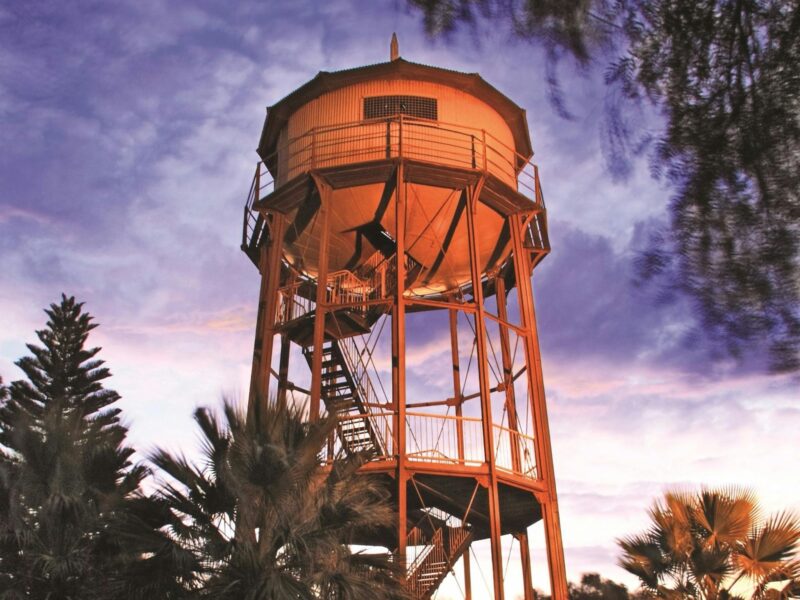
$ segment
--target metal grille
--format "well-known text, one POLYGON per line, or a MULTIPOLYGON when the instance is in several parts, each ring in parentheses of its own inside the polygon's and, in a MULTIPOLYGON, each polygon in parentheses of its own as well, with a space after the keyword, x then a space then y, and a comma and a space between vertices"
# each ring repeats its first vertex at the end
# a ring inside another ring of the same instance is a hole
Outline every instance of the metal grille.
POLYGON ((438 108, 437 99, 413 96, 397 95, 388 96, 368 97, 364 99, 364 119, 388 117, 400 114, 434 120, 438 120, 438 108))

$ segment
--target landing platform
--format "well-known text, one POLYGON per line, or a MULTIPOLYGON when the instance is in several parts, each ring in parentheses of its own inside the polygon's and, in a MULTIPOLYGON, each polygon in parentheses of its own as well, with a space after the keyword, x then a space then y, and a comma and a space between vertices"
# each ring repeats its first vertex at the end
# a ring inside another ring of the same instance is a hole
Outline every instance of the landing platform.
MULTIPOLYGON (((488 489, 486 485, 489 470, 484 466, 459 469, 460 473, 447 475, 431 473, 429 469, 417 470, 412 467, 408 470, 410 476, 406 484, 408 527, 412 527, 422 508, 437 508, 465 521, 471 526, 474 540, 488 539, 490 535, 488 489)), ((498 492, 500 508, 502 535, 523 532, 531 525, 542 519, 542 510, 537 495, 543 493, 544 485, 541 481, 523 478, 508 474, 498 473, 498 492)), ((397 506, 397 489, 394 468, 390 467, 389 460, 377 463, 368 463, 361 476, 376 478, 389 491, 392 503, 397 506), (377 468, 378 464, 390 468, 381 470, 377 468)), ((357 543, 395 548, 397 544, 396 531, 381 530, 360 535, 357 543)))
MULTIPOLYGON (((324 338, 326 341, 337 340, 369 333, 371 324, 361 315, 353 311, 345 309, 340 309, 328 312, 325 316, 324 338)), ((280 325, 280 329, 294 342, 303 347, 313 346, 314 326, 315 315, 312 311, 298 318, 280 325)))

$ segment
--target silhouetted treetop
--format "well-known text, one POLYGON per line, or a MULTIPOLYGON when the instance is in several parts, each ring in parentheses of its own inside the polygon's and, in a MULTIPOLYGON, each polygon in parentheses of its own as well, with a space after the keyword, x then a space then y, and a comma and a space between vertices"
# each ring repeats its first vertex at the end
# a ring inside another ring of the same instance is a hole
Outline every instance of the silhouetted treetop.
POLYGON ((119 409, 112 407, 120 395, 102 386, 110 374, 97 357, 100 348, 85 348, 90 331, 95 327, 91 317, 73 297, 62 296, 61 303, 50 305, 46 327, 36 333, 42 345, 28 344, 30 353, 16 362, 27 378, 11 382, 7 389, 0 386, 0 598, 47 598, 54 600, 146 597, 146 583, 159 583, 154 589, 169 599, 165 584, 175 578, 148 568, 150 557, 161 553, 165 540, 157 538, 162 522, 153 523, 152 514, 158 507, 141 494, 140 485, 149 470, 132 462, 134 450, 126 444, 127 429, 119 422, 119 409))
POLYGON ((408 0, 423 11, 426 28, 433 35, 447 34, 460 24, 505 23, 514 34, 545 49, 552 101, 562 115, 567 114, 554 72, 557 60, 570 56, 580 64, 603 66, 608 87, 606 149, 613 176, 625 175, 628 155, 648 148, 654 173, 669 180, 675 192, 670 203, 670 223, 653 237, 639 264, 644 280, 657 280, 692 298, 705 332, 735 357, 746 347, 752 358, 754 344, 766 346, 773 370, 800 370, 800 104, 800 3, 784 0, 408 0), (659 131, 649 138, 638 132, 629 109, 639 103, 650 103, 664 117, 659 131))
MULTIPOLYGON (((42 345, 26 344, 31 355, 20 358, 15 364, 23 371, 27 379, 13 381, 9 386, 9 402, 0 407, 0 422, 9 423, 23 414, 34 424, 41 424, 48 412, 56 412, 76 418, 86 425, 86 434, 112 436, 119 442, 127 432, 119 423, 119 409, 111 406, 120 399, 116 391, 103 388, 103 381, 111 375, 102 360, 95 358, 101 348, 84 348, 89 334, 95 327, 92 316, 82 310, 83 304, 63 294, 61 302, 45 309, 48 319, 45 329, 35 332, 42 345)), ((0 428, 0 443, 7 444, 0 428)))

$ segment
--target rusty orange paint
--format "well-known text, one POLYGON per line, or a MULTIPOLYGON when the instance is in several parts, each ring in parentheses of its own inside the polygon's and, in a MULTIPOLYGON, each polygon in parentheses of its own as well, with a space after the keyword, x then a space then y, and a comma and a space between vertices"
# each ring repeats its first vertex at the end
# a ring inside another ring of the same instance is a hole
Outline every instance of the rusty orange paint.
POLYGON ((530 275, 538 262, 549 252, 544 204, 523 110, 478 77, 397 60, 339 73, 323 73, 270 108, 258 149, 262 159, 245 211, 243 248, 253 260, 258 250, 258 222, 270 221, 281 242, 262 248, 259 263, 262 279, 250 402, 251 408, 273 372, 272 343, 275 335, 282 336, 278 372, 281 403, 298 393, 308 403, 312 420, 324 410, 337 414, 340 426, 321 457, 328 464, 338 455, 370 448, 374 457, 361 468, 362 476, 379 478, 391 487, 397 515, 396 532, 375 534, 374 545, 390 547, 406 567, 406 586, 419 598, 428 598, 458 559, 463 558, 467 597, 471 597, 469 546, 480 539, 490 540, 495 599, 504 598, 502 530, 511 531, 519 542, 526 599, 531 597, 532 583, 527 527, 541 517, 544 524, 552 598, 566 600, 566 582, 552 454, 530 275), (413 337, 407 328, 407 313, 438 310, 449 322, 451 367, 440 375, 453 378, 453 397, 421 402, 409 397, 407 357, 413 337), (419 97, 437 100, 436 120, 403 113, 364 119, 364 98, 378 96, 419 97), (390 398, 380 399, 368 367, 374 351, 366 341, 368 335, 379 337, 383 322, 389 323, 391 369, 390 398), (459 354, 458 313, 473 322, 478 392, 464 394, 459 354), (514 381, 523 376, 532 417, 524 423, 518 415, 514 381), (505 301, 507 288, 516 286, 521 323, 510 323, 505 301), (509 427, 492 419, 494 392, 502 392, 509 427), (514 373, 510 333, 519 337, 525 366, 514 373), (448 568, 435 572, 416 547, 424 543, 448 568), (489 365, 495 346, 501 350, 502 377, 493 385, 489 365), (308 392, 291 382, 292 374, 312 370, 308 392), (290 346, 300 345, 308 364, 292 364, 290 346), (417 528, 420 511, 435 525, 417 528), (486 300, 495 293, 497 314, 490 313, 486 300), (529 506, 513 520, 507 508, 529 506), (488 343, 496 327, 498 344, 488 343))

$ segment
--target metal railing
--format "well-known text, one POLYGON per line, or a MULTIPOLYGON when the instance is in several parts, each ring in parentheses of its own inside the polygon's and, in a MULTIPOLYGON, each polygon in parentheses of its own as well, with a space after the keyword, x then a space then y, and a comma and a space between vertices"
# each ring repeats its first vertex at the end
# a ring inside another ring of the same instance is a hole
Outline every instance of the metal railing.
POLYGON ((437 529, 426 545, 414 557, 413 561, 409 566, 407 571, 409 575, 407 582, 408 587, 415 597, 420 597, 424 593, 423 584, 419 575, 424 563, 430 559, 437 562, 446 562, 447 560, 443 537, 443 529, 437 529))
POLYGON ((425 161, 452 167, 483 170, 493 173, 513 186, 516 175, 521 173, 524 180, 533 179, 523 169, 528 160, 489 132, 461 125, 397 115, 393 117, 317 127, 282 144, 265 160, 279 185, 308 170, 346 164, 401 157, 425 161))
MULTIPOLYGON (((341 270, 329 274, 327 280, 327 300, 330 305, 350 305, 355 309, 365 312, 366 306, 359 307, 358 303, 376 300, 387 297, 389 290, 387 286, 387 275, 393 270, 390 261, 383 261, 370 269, 366 263, 360 270, 364 275, 358 275, 348 270, 341 270)), ((377 257, 381 257, 380 253, 376 253, 377 257)))
MULTIPOLYGON (((485 456, 481 420, 477 417, 463 417, 412 412, 406 412, 407 444, 406 455, 410 461, 469 466, 479 466, 485 462, 485 456), (458 431, 459 423, 462 428, 464 443, 463 455, 459 452, 458 431)), ((493 443, 496 465, 499 470, 530 479, 536 479, 538 475, 536 467, 534 437, 494 423, 493 428, 493 443), (518 447, 519 464, 515 464, 512 444, 518 447)), ((381 451, 375 459, 390 458, 396 453, 393 428, 393 413, 387 408, 380 408, 384 403, 370 404, 370 410, 365 414, 342 415, 341 421, 369 419, 376 433, 380 436, 381 451)), ((343 454, 343 448, 337 439, 330 446, 323 459, 327 461, 343 454)), ((363 377, 360 386, 365 396, 374 398, 376 394, 368 377, 363 377)))
POLYGON ((529 158, 522 155, 488 131, 457 124, 413 118, 399 115, 393 117, 317 127, 285 142, 266 158, 267 172, 261 171, 259 186, 262 197, 271 192, 276 184, 282 185, 301 173, 314 169, 400 157, 424 161, 445 166, 485 171, 495 175, 535 202, 542 203, 541 194, 537 192, 536 168, 529 158))
MULTIPOLYGON (((394 257, 385 259, 379 251, 357 269, 357 273, 349 270, 340 270, 328 274, 325 293, 328 309, 335 309, 343 306, 365 317, 372 308, 369 302, 390 298, 396 288, 395 266, 394 257)), ((284 265, 292 275, 287 283, 278 290, 280 298, 276 325, 280 325, 311 313, 316 307, 316 292, 317 282, 313 276, 297 270, 288 263, 284 265)), ((405 262, 407 274, 420 265, 407 254, 405 262)))
POLYGON ((243 231, 241 248, 245 251, 256 248, 263 232, 268 231, 269 226, 268 222, 262 220, 259 228, 259 215, 253 209, 254 203, 260 199, 267 196, 275 190, 275 181, 269 174, 263 162, 257 162, 254 175, 248 193, 244 208, 243 231))
POLYGON ((317 127, 283 143, 263 161, 257 164, 245 207, 245 222, 243 236, 243 247, 249 243, 248 231, 255 222, 255 216, 251 214, 253 204, 296 176, 314 169, 401 157, 418 160, 444 166, 483 171, 494 175, 542 208, 544 203, 536 165, 486 130, 442 122, 419 119, 400 115, 390 118, 362 121, 330 126, 317 127))
MULTIPOLYGON (((413 527, 407 536, 407 558, 411 559, 407 571, 406 585, 408 590, 412 592, 413 597, 423 597, 452 566, 457 558, 458 551, 463 550, 471 538, 471 530, 459 521, 457 526, 444 525, 436 528, 431 536, 426 536, 418 526, 413 527)), ((425 509, 432 512, 436 509, 425 509)), ((451 518, 447 514, 446 521, 451 518)))
POLYGON ((308 285, 304 282, 300 281, 296 281, 278 289, 279 299, 279 306, 276 324, 282 324, 301 317, 315 310, 316 306, 316 302, 305 295, 298 293, 302 285, 308 285))
MULTIPOLYGON (((482 424, 481 419, 476 417, 407 412, 406 417, 408 430, 407 441, 407 457, 413 461, 476 466, 485 462, 485 457, 482 424), (463 440, 463 454, 460 450, 459 430, 463 440)), ((537 478, 534 437, 498 424, 493 424, 493 445, 497 468, 510 473, 533 479, 537 478), (515 464, 515 452, 511 450, 515 444, 518 450, 519 464, 515 464)))
POLYGON ((493 424, 495 456, 496 465, 498 469, 533 479, 537 478, 536 471, 534 438, 528 435, 498 424, 493 424), (515 464, 514 445, 518 452, 519 464, 515 464))
POLYGON ((405 416, 409 433, 406 437, 407 444, 406 453, 409 459, 413 461, 468 465, 481 465, 485 460, 481 418, 423 413, 407 411, 405 416), (462 432, 464 452, 462 456, 459 450, 459 428, 462 432))

